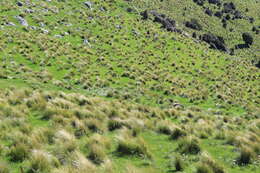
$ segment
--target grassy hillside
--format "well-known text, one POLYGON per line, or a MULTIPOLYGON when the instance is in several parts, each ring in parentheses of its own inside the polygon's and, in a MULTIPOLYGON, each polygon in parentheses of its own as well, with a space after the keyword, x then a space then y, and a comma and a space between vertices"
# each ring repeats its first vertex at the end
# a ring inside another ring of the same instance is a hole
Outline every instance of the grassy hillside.
MULTIPOLYGON (((248 8, 246 15, 255 18, 254 24, 244 19, 228 24, 228 26, 234 28, 234 32, 225 31, 220 25, 218 17, 209 17, 203 11, 202 7, 195 4, 192 0, 184 1, 137 1, 109 0, 75 1, 71 0, 61 1, 30 1, 2 0, 0 4, 0 114, 0 172, 87 172, 156 172, 172 172, 176 171, 191 172, 257 172, 259 168, 259 132, 260 76, 259 69, 252 64, 252 60, 258 61, 259 35, 250 31, 251 26, 259 26, 259 2, 251 0, 247 2, 241 1, 233 1, 242 12, 248 8), (143 20, 140 12, 145 10, 155 10, 176 20, 178 27, 191 35, 194 31, 185 27, 182 23, 196 16, 204 29, 196 34, 211 32, 224 38, 229 48, 242 42, 241 32, 250 32, 254 37, 254 43, 247 49, 236 50, 233 56, 223 52, 211 49, 207 44, 187 35, 167 31, 152 20, 143 20), (187 13, 184 17, 183 12, 187 13)), ((216 8, 211 4, 205 3, 208 8, 216 8)))

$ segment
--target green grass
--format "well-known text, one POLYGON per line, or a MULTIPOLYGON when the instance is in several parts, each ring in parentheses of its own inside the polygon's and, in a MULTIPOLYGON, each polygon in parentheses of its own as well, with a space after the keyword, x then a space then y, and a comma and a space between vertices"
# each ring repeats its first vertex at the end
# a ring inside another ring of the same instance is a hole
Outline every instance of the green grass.
MULTIPOLYGON (((12 172, 20 172, 21 165, 27 172, 31 163, 30 159, 17 163, 9 160, 7 151, 12 147, 15 137, 28 138, 26 145, 31 151, 38 150, 49 153, 60 162, 59 168, 77 170, 73 164, 75 153, 67 153, 72 148, 83 155, 87 160, 90 150, 87 141, 96 132, 112 141, 111 149, 102 148, 103 163, 97 164, 90 162, 101 173, 110 163, 106 159, 111 161, 114 172, 126 172, 126 168, 134 166, 142 172, 166 172, 172 169, 169 165, 178 156, 184 163, 184 172, 195 172, 200 160, 201 152, 196 155, 182 154, 178 147, 183 138, 171 140, 171 131, 166 135, 158 133, 158 123, 167 121, 166 126, 181 128, 187 134, 199 138, 199 147, 225 168, 226 172, 256 172, 259 168, 259 159, 255 159, 250 165, 240 166, 234 163, 242 146, 225 144, 226 138, 219 140, 213 139, 214 133, 222 132, 226 135, 231 133, 241 137, 241 143, 255 149, 255 153, 259 156, 255 143, 259 137, 257 133, 259 120, 260 86, 259 71, 250 61, 258 58, 259 40, 254 34, 255 41, 250 49, 236 51, 235 57, 209 48, 206 44, 180 34, 168 32, 151 20, 142 20, 138 12, 154 9, 176 20, 179 28, 190 34, 194 31, 184 27, 183 23, 193 17, 198 18, 204 29, 198 33, 210 32, 224 37, 229 48, 242 42, 241 33, 250 30, 253 25, 259 26, 258 4, 251 0, 247 2, 237 0, 233 1, 244 14, 245 8, 250 8, 246 15, 255 17, 255 24, 250 24, 246 19, 229 22, 228 26, 236 29, 232 33, 222 27, 219 19, 205 15, 202 9, 190 0, 184 1, 149 1, 139 0, 127 1, 119 0, 115 1, 93 0, 93 11, 84 6, 84 1, 31 1, 34 5, 17 6, 15 0, 5 0, 0 2, 0 126, 0 144, 8 148, 0 156, 0 160, 6 161, 12 172), (133 142, 141 137, 152 155, 151 159, 139 157, 135 155, 117 155, 116 150, 118 145, 117 136, 126 133, 133 142), (53 143, 39 142, 34 135, 44 129, 51 130, 42 135, 43 139, 54 132, 53 143), (22 14, 31 26, 36 26, 35 30, 21 26, 14 17, 22 14), (66 141, 62 144, 57 133, 61 131, 74 140, 70 143, 66 141), (108 131, 110 121, 122 123, 118 130, 108 131), (42 119, 43 115, 50 110, 54 114, 47 119, 42 119), (256 141, 250 140, 250 128, 256 128, 253 132, 256 141), (29 8, 36 11, 30 14, 23 11, 29 8), (84 45, 83 39, 87 39, 91 46, 84 45), (28 100, 34 103, 32 107, 27 106, 28 100), (5 26, 9 22, 13 22, 16 26, 5 26), (98 131, 93 130, 91 123, 95 125, 98 131), (134 12, 127 12, 127 8, 132 8, 134 12), (181 15, 186 7, 186 16, 181 15), (49 33, 43 33, 42 29, 47 29, 49 33), (78 104, 83 97, 83 105, 78 104), (99 10, 102 6, 106 11, 99 10), (28 90, 28 95, 22 90, 28 90)), ((207 3, 205 7, 216 8, 207 3)), ((48 165, 54 170, 54 165, 48 165)))

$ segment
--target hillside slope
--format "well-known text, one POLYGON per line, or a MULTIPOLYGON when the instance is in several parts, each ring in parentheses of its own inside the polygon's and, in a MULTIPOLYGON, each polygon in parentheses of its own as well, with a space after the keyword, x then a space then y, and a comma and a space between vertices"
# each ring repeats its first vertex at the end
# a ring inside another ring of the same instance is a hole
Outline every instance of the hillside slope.
MULTIPOLYGON (((234 28, 234 32, 224 31, 217 17, 208 16, 203 12, 203 8, 192 1, 149 1, 97 0, 87 1, 77 0, 44 1, 34 0, 30 1, 2 0, 0 4, 0 91, 0 172, 83 172, 87 169, 91 172, 163 172, 169 171, 200 172, 257 172, 259 168, 259 134, 260 74, 259 69, 251 61, 258 62, 259 34, 249 31, 251 27, 259 25, 259 2, 251 0, 246 3, 235 1, 236 7, 248 16, 254 18, 254 22, 240 18, 238 23, 231 22, 227 25, 234 28), (196 17, 203 29, 196 32, 198 36, 209 32, 224 37, 228 48, 243 42, 241 32, 250 32, 254 37, 254 42, 249 48, 236 50, 234 55, 221 51, 211 49, 208 44, 192 37, 193 30, 186 27, 182 23, 196 17), (146 21, 140 13, 146 10, 166 15, 176 21, 177 27, 183 32, 169 32, 150 17, 146 21), (187 13, 184 17, 183 12, 187 13)), ((205 2, 204 7, 217 10, 216 6, 205 2)))

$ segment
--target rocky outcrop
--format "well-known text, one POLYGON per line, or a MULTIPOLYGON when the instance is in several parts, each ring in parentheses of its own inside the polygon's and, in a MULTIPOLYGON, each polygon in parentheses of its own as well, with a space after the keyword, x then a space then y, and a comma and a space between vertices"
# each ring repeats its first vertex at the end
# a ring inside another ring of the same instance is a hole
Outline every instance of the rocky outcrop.
POLYGON ((164 29, 165 28, 167 31, 176 32, 182 33, 181 32, 181 30, 177 29, 176 26, 176 21, 168 17, 164 14, 161 14, 155 11, 148 11, 146 10, 142 12, 139 14, 143 17, 141 18, 145 20, 149 19, 150 16, 153 17, 153 21, 157 23, 160 23, 164 29))
POLYGON ((253 43, 253 38, 251 34, 247 33, 243 33, 242 35, 243 41, 244 39, 245 44, 250 45, 254 44, 253 43))
POLYGON ((228 50, 228 49, 225 44, 224 39, 222 37, 216 36, 210 33, 209 34, 205 34, 201 36, 201 40, 205 41, 206 42, 210 45, 210 48, 215 49, 216 49, 227 52, 228 50))

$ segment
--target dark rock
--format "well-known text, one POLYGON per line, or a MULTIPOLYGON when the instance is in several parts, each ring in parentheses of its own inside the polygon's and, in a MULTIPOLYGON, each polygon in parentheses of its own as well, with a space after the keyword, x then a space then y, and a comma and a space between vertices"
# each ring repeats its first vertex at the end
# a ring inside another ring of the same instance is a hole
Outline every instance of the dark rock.
POLYGON ((22 17, 20 16, 16 16, 16 18, 19 22, 20 24, 27 27, 28 25, 27 21, 22 17))
POLYGON ((221 4, 221 1, 219 0, 208 0, 209 3, 214 4, 221 4))
POLYGON ((133 9, 131 8, 127 8, 127 12, 131 13, 132 11, 133 13, 133 9))
POLYGON ((23 5, 23 3, 19 1, 17 2, 17 6, 22 7, 23 5))
POLYGON ((231 56, 235 55, 234 48, 231 48, 230 51, 230 55, 233 55, 231 56))
POLYGON ((207 8, 205 11, 206 14, 210 16, 214 15, 213 14, 212 10, 211 10, 207 8))
POLYGON ((242 19, 243 17, 243 16, 240 11, 236 10, 234 14, 234 17, 232 18, 237 19, 242 19))
POLYGON ((202 30, 202 26, 200 25, 196 19, 191 19, 191 21, 187 21, 185 24, 185 26, 196 30, 202 30))
POLYGON ((223 12, 221 11, 217 11, 214 15, 217 17, 221 18, 223 16, 223 12))
POLYGON ((226 21, 227 20, 230 20, 231 18, 229 14, 225 16, 226 21))
POLYGON ((239 45, 235 45, 235 49, 242 49, 249 48, 249 45, 247 44, 237 44, 239 45))
POLYGON ((255 66, 258 68, 260 68, 260 59, 257 64, 255 66))
POLYGON ((224 7, 223 12, 225 13, 229 13, 237 9, 236 8, 236 7, 234 3, 232 2, 228 3, 224 3, 223 9, 224 7))
POLYGON ((193 38, 197 38, 197 36, 196 32, 193 32, 192 35, 193 38))
POLYGON ((222 27, 223 25, 223 29, 224 27, 226 30, 227 26, 227 23, 223 23, 222 27))
POLYGON ((175 20, 171 19, 167 17, 163 14, 160 14, 154 11, 151 12, 151 13, 154 17, 154 22, 156 22, 162 24, 162 27, 168 30, 169 31, 171 31, 176 32, 175 23, 176 23, 175 20))
POLYGON ((255 19, 253 17, 249 17, 249 21, 250 23, 254 23, 255 19))
POLYGON ((253 33, 254 32, 258 29, 254 26, 252 28, 253 33))
POLYGON ((210 34, 204 34, 201 39, 206 42, 210 45, 210 48, 216 49, 227 52, 228 50, 226 46, 223 38, 209 33, 210 34))
POLYGON ((206 0, 193 0, 193 2, 200 6, 203 6, 205 1, 206 0))
POLYGON ((247 33, 243 33, 242 35, 243 41, 244 39, 245 44, 250 45, 252 45, 253 41, 253 36, 252 38, 251 34, 247 33))
POLYGON ((144 18, 142 19, 147 20, 149 18, 149 14, 147 10, 145 10, 145 11, 140 13, 140 15, 144 18))
POLYGON ((85 3, 84 1, 85 6, 86 6, 91 9, 92 9, 92 3, 90 1, 86 1, 85 3))

